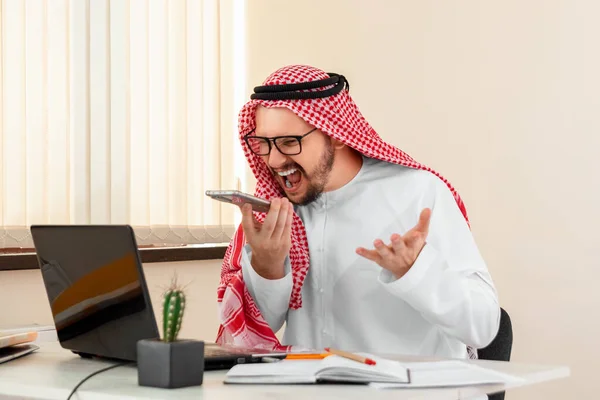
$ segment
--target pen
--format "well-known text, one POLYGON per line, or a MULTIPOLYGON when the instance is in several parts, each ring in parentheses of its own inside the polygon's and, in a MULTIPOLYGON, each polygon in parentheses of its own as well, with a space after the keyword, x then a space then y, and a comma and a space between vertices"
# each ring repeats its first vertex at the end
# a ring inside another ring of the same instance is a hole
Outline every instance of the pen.
POLYGON ((357 355, 347 352, 339 350, 329 349, 331 348, 325 348, 325 350, 332 354, 333 354, 346 358, 359 362, 369 365, 376 365, 375 361, 369 358, 357 355))

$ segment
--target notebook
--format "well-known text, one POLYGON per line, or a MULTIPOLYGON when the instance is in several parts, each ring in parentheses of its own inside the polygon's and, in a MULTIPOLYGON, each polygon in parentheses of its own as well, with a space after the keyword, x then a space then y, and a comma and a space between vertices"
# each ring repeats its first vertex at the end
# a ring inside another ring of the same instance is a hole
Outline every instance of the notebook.
POLYGON ((0 326, 0 337, 17 334, 35 332, 37 333, 37 338, 32 342, 35 343, 54 342, 58 340, 56 330, 54 325, 43 325, 35 323, 31 324, 20 325, 4 326, 0 326))
POLYGON ((0 364, 31 353, 40 348, 32 343, 37 339, 37 332, 21 332, 23 333, 7 334, 0 333, 0 364))
POLYGON ((430 362, 401 362, 375 357, 371 355, 361 354, 376 360, 376 365, 372 366, 337 356, 330 356, 321 360, 282 360, 278 362, 258 364, 242 364, 234 366, 226 375, 224 382, 234 384, 304 384, 327 383, 362 383, 378 389, 409 388, 427 388, 452 387, 497 384, 517 383, 523 379, 514 376, 467 362, 458 360, 446 360, 430 362))
POLYGON ((355 383, 368 383, 372 382, 389 383, 410 383, 409 370, 400 363, 370 356, 376 361, 376 365, 368 365, 335 355, 323 359, 291 360, 282 360, 278 362, 253 364, 239 364, 231 368, 226 375, 224 382, 234 384, 293 384, 334 382, 355 383))
POLYGON ((28 343, 32 342, 36 340, 38 335, 37 332, 25 332, 10 334, 5 334, 0 331, 0 349, 21 344, 28 343))
POLYGON ((376 382, 370 383, 371 387, 382 389, 407 388, 421 388, 471 386, 494 384, 520 383, 524 379, 512 375, 471 363, 457 360, 442 360, 444 361, 426 362, 412 362, 403 364, 410 370, 411 379, 411 383, 388 383, 376 382))
POLYGON ((7 362, 12 360, 32 353, 39 349, 39 346, 30 343, 28 344, 22 344, 8 347, 0 348, 0 364, 7 362))

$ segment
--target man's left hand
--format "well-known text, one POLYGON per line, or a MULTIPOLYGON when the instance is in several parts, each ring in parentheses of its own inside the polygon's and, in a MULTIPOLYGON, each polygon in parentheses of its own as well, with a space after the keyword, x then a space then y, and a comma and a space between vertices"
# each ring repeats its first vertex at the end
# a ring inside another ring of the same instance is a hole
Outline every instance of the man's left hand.
POLYGON ((360 247, 356 249, 357 254, 377 263, 383 268, 389 271, 398 279, 405 275, 414 263, 425 244, 428 232, 431 215, 431 209, 425 208, 421 213, 417 225, 407 232, 402 236, 396 233, 391 235, 391 244, 387 245, 379 238, 374 241, 375 250, 370 250, 360 247))

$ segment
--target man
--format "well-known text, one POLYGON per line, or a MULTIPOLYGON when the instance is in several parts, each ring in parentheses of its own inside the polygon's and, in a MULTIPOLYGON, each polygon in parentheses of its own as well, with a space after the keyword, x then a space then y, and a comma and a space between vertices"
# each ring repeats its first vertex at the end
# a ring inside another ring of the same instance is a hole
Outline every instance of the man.
POLYGON ((464 206, 459 196, 444 178, 381 139, 364 118, 349 95, 345 77, 306 66, 290 66, 275 71, 255 92, 240 113, 239 127, 242 145, 250 166, 257 179, 256 195, 272 201, 270 212, 253 214, 249 206, 242 207, 243 220, 226 252, 218 294, 221 322, 217 342, 276 349, 294 346, 316 349, 329 347, 352 351, 408 354, 459 358, 476 357, 475 349, 485 347, 496 335, 499 326, 500 310, 495 287, 470 231, 464 206), (282 344, 274 335, 286 322, 282 344))

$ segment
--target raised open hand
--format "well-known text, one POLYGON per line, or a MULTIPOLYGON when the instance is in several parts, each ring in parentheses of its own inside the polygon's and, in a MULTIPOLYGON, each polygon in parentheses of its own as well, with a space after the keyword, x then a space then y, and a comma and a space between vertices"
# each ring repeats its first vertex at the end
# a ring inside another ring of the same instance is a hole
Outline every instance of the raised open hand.
POLYGON ((398 279, 404 275, 411 268, 425 244, 428 233, 431 214, 430 208, 425 208, 421 213, 417 225, 407 232, 402 236, 395 233, 390 236, 391 244, 387 245, 380 239, 376 239, 374 242, 375 249, 371 250, 360 247, 356 249, 357 254, 377 263, 383 268, 389 271, 398 279))

